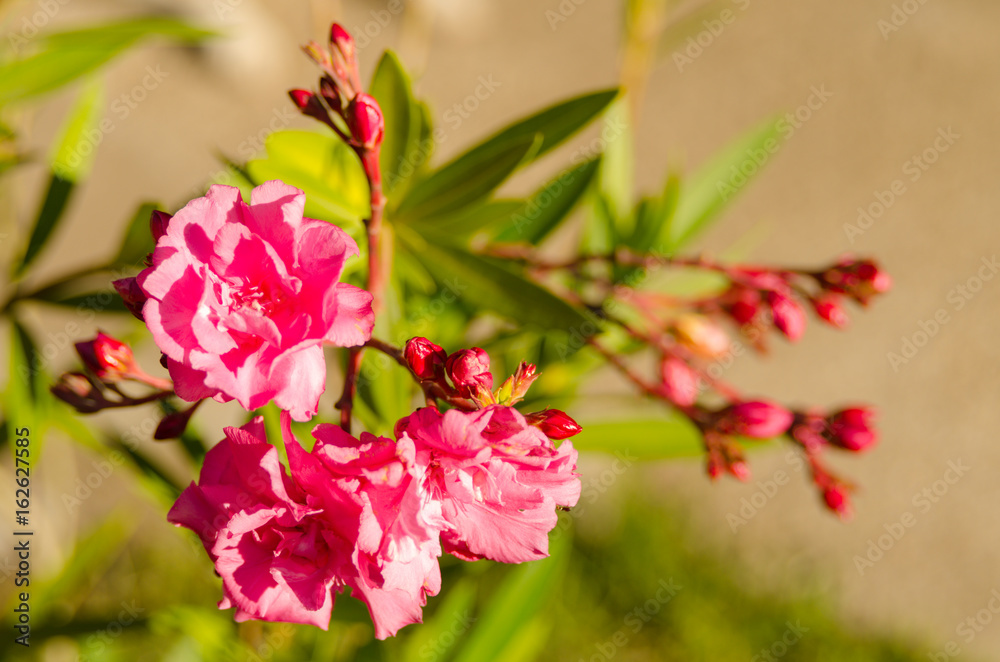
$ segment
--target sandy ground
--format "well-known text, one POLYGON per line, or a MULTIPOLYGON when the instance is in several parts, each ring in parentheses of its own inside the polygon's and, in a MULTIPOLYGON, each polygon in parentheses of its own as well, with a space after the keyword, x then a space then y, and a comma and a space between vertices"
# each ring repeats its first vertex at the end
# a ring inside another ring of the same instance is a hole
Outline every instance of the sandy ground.
MULTIPOLYGON (((836 463, 861 484, 855 522, 845 526, 823 513, 802 477, 780 452, 760 454, 753 463, 761 484, 785 470, 793 478, 733 532, 726 520, 765 487, 733 484, 709 485, 693 462, 663 467, 649 484, 667 498, 689 504, 708 537, 748 555, 762 578, 806 576, 841 599, 844 615, 861 626, 897 629, 995 660, 1000 654, 1000 625, 988 608, 1000 580, 997 509, 1000 413, 995 397, 1000 353, 995 339, 1000 287, 995 259, 1000 249, 997 112, 1000 108, 1000 5, 984 0, 864 0, 776 2, 729 0, 715 4, 690 32, 666 46, 651 77, 638 131, 638 179, 641 190, 658 188, 669 162, 695 167, 737 135, 777 112, 798 112, 801 120, 763 174, 706 240, 706 248, 722 249, 751 230, 761 239, 753 258, 774 263, 821 264, 846 251, 877 255, 895 278, 895 293, 855 318, 850 333, 830 332, 815 325, 798 347, 778 344, 768 361, 740 360, 727 375, 748 391, 800 403, 874 402, 882 412, 884 440, 872 454, 836 463), (700 33, 701 48, 689 47, 686 36, 700 33), (981 624, 960 629, 965 619, 979 617, 981 624), (859 208, 870 209, 870 219, 859 219, 859 208)), ((108 101, 133 94, 152 67, 166 75, 128 112, 107 111, 115 127, 105 135, 90 183, 74 203, 75 222, 42 259, 42 273, 61 273, 98 251, 108 251, 135 204, 151 196, 178 206, 218 167, 215 152, 245 159, 260 146, 262 131, 307 124, 287 111, 286 87, 311 84, 314 73, 295 47, 337 15, 347 27, 374 35, 361 51, 366 79, 382 47, 398 48, 418 69, 417 88, 448 132, 438 156, 452 154, 522 113, 570 95, 616 83, 621 3, 604 0, 434 0, 426 33, 391 12, 392 2, 297 3, 226 0, 215 2, 161 3, 234 35, 200 53, 151 44, 116 61, 107 72, 108 101), (447 111, 474 92, 484 77, 499 84, 465 119, 447 111)), ((73 0, 61 9, 53 25, 134 11, 154 4, 73 0)), ((69 100, 59 95, 31 113, 28 143, 43 151, 69 100)), ((570 154, 565 148, 512 183, 518 191, 565 165, 570 154)), ((18 181, 20 223, 27 223, 41 179, 30 171, 18 181)))

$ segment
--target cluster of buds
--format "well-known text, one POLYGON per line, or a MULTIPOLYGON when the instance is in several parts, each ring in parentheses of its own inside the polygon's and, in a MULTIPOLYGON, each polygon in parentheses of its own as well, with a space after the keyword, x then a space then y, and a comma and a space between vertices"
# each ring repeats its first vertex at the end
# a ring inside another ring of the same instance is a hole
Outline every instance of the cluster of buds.
MULTIPOLYGON (((94 339, 77 343, 75 347, 84 365, 84 370, 64 373, 50 389, 54 396, 70 405, 79 413, 87 414, 107 409, 138 406, 165 399, 173 395, 173 385, 171 381, 151 376, 142 370, 135 358, 132 349, 125 343, 99 331, 94 339), (123 392, 121 384, 128 381, 140 383, 155 389, 150 393, 140 396, 133 396, 123 392)), ((185 409, 168 413, 161 419, 153 437, 158 440, 178 438, 183 434, 193 414, 202 400, 185 409)))
POLYGON ((304 51, 323 71, 318 87, 318 92, 301 89, 289 90, 289 96, 303 114, 326 124, 360 155, 363 161, 378 150, 384 136, 384 119, 380 108, 374 98, 363 92, 359 77, 355 43, 352 36, 339 24, 332 24, 328 51, 314 40, 304 47, 304 51))
MULTIPOLYGON (((494 377, 490 370, 490 358, 487 352, 480 348, 462 349, 448 355, 443 348, 423 337, 414 337, 407 341, 402 352, 403 361, 421 385, 430 404, 436 404, 439 400, 455 407, 467 410, 475 410, 494 405, 512 406, 523 400, 531 386, 539 376, 533 363, 521 362, 513 375, 509 377, 494 391, 494 377)), ((582 428, 569 416, 560 410, 548 409, 527 414, 525 419, 552 439, 559 440, 569 438, 580 432, 582 428)))
POLYGON ((718 300, 703 302, 707 310, 720 309, 741 327, 767 328, 771 323, 791 341, 796 341, 804 334, 807 316, 802 300, 806 301, 822 321, 836 328, 845 328, 849 320, 843 300, 851 299, 864 306, 876 295, 887 292, 891 287, 891 278, 872 261, 845 257, 829 268, 818 271, 772 270, 752 268, 732 268, 723 270, 730 280, 731 286, 718 300))
POLYGON ((51 392, 58 398, 68 403, 81 413, 92 413, 103 409, 138 405, 164 398, 172 393, 172 385, 169 381, 151 376, 140 368, 129 345, 99 331, 95 339, 76 343, 75 348, 83 363, 85 370, 66 373, 51 387, 51 392), (153 393, 139 398, 125 394, 121 389, 120 384, 127 381, 138 382, 156 389, 153 393))

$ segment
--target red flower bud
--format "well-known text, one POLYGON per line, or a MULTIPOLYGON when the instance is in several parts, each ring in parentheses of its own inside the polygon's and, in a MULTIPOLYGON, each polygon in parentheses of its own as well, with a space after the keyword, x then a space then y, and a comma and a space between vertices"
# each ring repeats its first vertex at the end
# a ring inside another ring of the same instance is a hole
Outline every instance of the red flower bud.
POLYGON ((166 234, 167 226, 172 217, 172 215, 159 210, 155 210, 151 212, 150 223, 150 229, 154 242, 158 242, 159 238, 166 234))
POLYGON ((837 328, 846 328, 849 323, 849 319, 838 295, 831 293, 826 293, 811 301, 817 315, 827 323, 837 328))
POLYGON ((791 341, 797 341, 804 333, 806 321, 806 315, 800 304, 790 296, 777 291, 770 291, 767 296, 768 302, 771 308, 774 321, 778 329, 791 341))
POLYGON ((872 423, 875 415, 872 409, 865 407, 858 407, 845 409, 832 415, 829 420, 829 437, 832 444, 851 451, 860 452, 872 447, 877 441, 877 435, 872 423))
POLYGON ((853 509, 851 505, 848 491, 844 486, 837 484, 833 484, 823 489, 822 495, 827 508, 835 513, 843 520, 849 520, 853 515, 853 509))
POLYGON ((352 99, 347 108, 346 119, 354 141, 361 145, 367 150, 377 149, 381 144, 384 136, 384 121, 382 112, 376 100, 368 94, 360 93, 352 99))
POLYGON ((734 285, 722 298, 721 302, 724 309, 736 323, 742 325, 750 323, 759 315, 761 304, 761 296, 759 291, 740 286, 734 285))
POLYGON ((575 420, 562 411, 554 409, 546 409, 527 416, 529 423, 536 426, 549 438, 555 440, 562 440, 578 434, 582 428, 575 420))
POLYGON ((97 377, 103 381, 117 381, 137 374, 141 374, 135 361, 131 348, 127 345, 116 339, 103 333, 99 332, 96 338, 90 341, 79 342, 75 344, 76 349, 87 368, 97 377))
POLYGON ((865 305, 871 297, 885 292, 891 289, 892 281, 891 277, 880 269, 874 261, 845 258, 837 264, 816 276, 821 286, 830 291, 847 295, 865 305))
POLYGON ((125 305, 132 314, 138 319, 144 321, 142 310, 147 298, 145 294, 138 285, 135 277, 116 280, 112 284, 122 299, 125 305))
POLYGON ((742 482, 748 482, 752 477, 752 473, 747 463, 743 460, 736 460, 728 465, 728 470, 734 477, 742 482))
POLYGON ((91 413, 102 409, 103 398, 85 374, 77 373, 66 373, 61 375, 57 383, 50 387, 50 392, 57 398, 65 402, 76 409, 80 413, 91 413))
POLYGON ((415 337, 408 340, 404 348, 404 358, 410 368, 417 377, 423 380, 438 380, 444 375, 444 365, 447 358, 446 352, 439 346, 423 337, 415 337))
POLYGON ((765 401, 747 401, 730 406, 720 412, 717 426, 720 432, 727 434, 735 434, 758 439, 770 439, 787 431, 793 422, 793 414, 781 406, 765 401))
POLYGON ((695 403, 700 385, 700 380, 692 368, 686 363, 680 359, 672 356, 667 356, 661 364, 662 380, 662 391, 665 397, 673 403, 682 407, 689 407, 695 403))
POLYGON ((298 108, 301 111, 305 112, 315 96, 311 91, 303 89, 293 89, 288 92, 289 96, 298 108))
POLYGON ((330 34, 330 43, 331 49, 335 49, 340 51, 346 61, 351 61, 355 56, 355 43, 351 34, 338 23, 334 23, 331 27, 330 34))
POLYGON ((462 397, 472 397, 481 388, 492 392, 493 384, 493 378, 490 372, 490 358, 486 351, 479 348, 459 350, 448 357, 446 363, 446 372, 462 397))

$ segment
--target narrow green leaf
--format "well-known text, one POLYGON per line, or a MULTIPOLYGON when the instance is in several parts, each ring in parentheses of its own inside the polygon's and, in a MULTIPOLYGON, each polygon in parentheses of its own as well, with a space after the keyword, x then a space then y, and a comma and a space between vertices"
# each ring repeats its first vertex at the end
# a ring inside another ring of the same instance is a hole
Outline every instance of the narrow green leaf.
POLYGON ((419 629, 414 629, 404 643, 403 658, 404 662, 423 662, 429 659, 443 660, 448 658, 450 652, 474 624, 472 613, 476 596, 476 584, 471 578, 465 577, 453 586, 449 587, 442 598, 442 602, 430 618, 425 619, 424 623, 419 629))
MULTIPOLYGON (((496 199, 465 207, 452 214, 415 219, 413 225, 424 225, 430 230, 438 234, 462 241, 470 237, 483 228, 506 225, 516 214, 521 213, 527 203, 524 199, 496 199)), ((458 240, 449 243, 460 243, 458 240)))
POLYGON ((682 186, 677 210, 665 233, 665 243, 673 250, 680 249, 706 228, 749 182, 755 177, 770 158, 780 148, 781 140, 778 121, 770 120, 755 128, 733 143, 703 167, 682 186))
POLYGON ((625 97, 619 97, 608 109, 605 114, 605 124, 608 138, 604 141, 603 158, 600 173, 600 189, 608 202, 608 206, 615 220, 618 233, 624 235, 631 231, 630 227, 634 178, 634 159, 633 136, 629 121, 629 106, 625 97))
POLYGON ((409 78, 394 52, 386 51, 378 63, 371 86, 371 93, 379 103, 384 116, 385 134, 381 149, 381 160, 380 164, 385 192, 393 200, 412 175, 419 160, 418 152, 421 130, 421 112, 414 101, 409 78))
POLYGON ((150 219, 152 212, 161 206, 156 202, 144 202, 137 210, 128 225, 125 236, 120 247, 117 255, 112 262, 112 266, 119 267, 140 266, 145 257, 153 250, 154 244, 150 228, 150 219))
POLYGON ((536 325, 546 329, 579 330, 592 323, 582 313, 548 291, 501 266, 501 262, 471 254, 463 250, 427 240, 413 233, 403 233, 404 228, 399 228, 399 236, 411 253, 433 274, 439 283, 446 283, 466 304, 485 310, 491 310, 526 325, 536 325))
POLYGON ((550 541, 550 558, 523 564, 509 571, 508 576, 487 605, 467 638, 467 642, 456 655, 455 662, 489 662, 506 659, 501 657, 507 644, 518 637, 527 628, 531 628, 534 616, 540 612, 547 598, 551 596, 564 568, 568 542, 564 537, 550 541))
MULTIPOLYGON (((33 440, 33 450, 30 454, 29 463, 33 464, 43 432, 39 426, 41 421, 37 415, 33 385, 38 376, 35 371, 37 356, 31 348, 34 344, 20 325, 16 323, 12 326, 8 379, 5 396, 4 409, 7 413, 7 434, 9 439, 26 436, 16 432, 28 428, 29 438, 33 440)), ((12 453, 16 445, 11 443, 12 453)))
POLYGON ((287 130, 269 134, 265 144, 268 157, 248 162, 246 170, 255 185, 274 179, 279 179, 306 192, 306 216, 359 227, 369 212, 369 198, 368 183, 356 154, 336 137, 308 131, 287 130))
POLYGON ((618 243, 617 226, 615 214, 608 199, 602 191, 596 190, 591 196, 583 234, 581 238, 581 251, 585 254, 609 254, 618 243))
POLYGON ((542 144, 543 138, 538 134, 510 141, 492 144, 490 150, 480 150, 466 158, 454 162, 434 172, 426 179, 416 184, 396 210, 396 217, 408 219, 427 217, 452 213, 486 198, 494 191, 521 165, 532 158, 542 144))
POLYGON ((213 33, 196 28, 180 20, 162 17, 150 17, 112 23, 51 35, 39 40, 40 50, 28 57, 8 62, 0 67, 0 106, 33 97, 59 88, 99 67, 141 38, 152 35, 160 35, 185 43, 195 43, 213 35, 213 33))
POLYGON ((103 93, 101 85, 96 83, 87 86, 77 100, 67 119, 51 161, 52 172, 48 189, 32 230, 28 245, 16 273, 21 275, 44 248, 63 216, 76 183, 85 178, 89 171, 95 148, 90 132, 96 132, 103 107, 103 93))
POLYGON ((584 162, 554 178, 533 195, 519 210, 509 216, 506 223, 497 227, 500 231, 494 240, 500 242, 511 242, 522 241, 533 245, 538 243, 551 233, 570 214, 587 190, 599 168, 600 157, 584 162))
POLYGON ((605 110, 618 94, 617 88, 583 95, 551 106, 531 116, 518 120, 453 160, 447 165, 443 166, 440 170, 461 164, 461 168, 468 168, 476 164, 488 161, 489 155, 494 154, 501 148, 509 144, 538 134, 542 136, 542 142, 532 159, 538 158, 550 151, 588 124, 605 110))
POLYGON ((617 452, 643 460, 654 460, 684 457, 696 457, 703 454, 702 440, 698 429, 683 416, 677 415, 669 418, 640 420, 634 419, 596 423, 582 423, 582 432, 573 438, 573 447, 583 451, 595 451, 613 454, 617 452))

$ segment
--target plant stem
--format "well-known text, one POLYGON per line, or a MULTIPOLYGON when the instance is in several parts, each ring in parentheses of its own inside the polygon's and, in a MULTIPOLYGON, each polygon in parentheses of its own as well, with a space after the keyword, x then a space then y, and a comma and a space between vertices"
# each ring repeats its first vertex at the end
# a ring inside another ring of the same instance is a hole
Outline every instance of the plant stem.
MULTIPOLYGON (((372 296, 372 312, 377 317, 382 308, 383 276, 381 228, 386 201, 382 188, 379 158, 379 148, 368 149, 357 147, 357 152, 361 160, 369 185, 371 214, 365 223, 368 248, 368 265, 367 290, 372 296)), ((341 427, 346 433, 351 433, 351 418, 356 390, 356 382, 360 369, 364 347, 350 348, 343 392, 336 405, 341 413, 341 427)))

